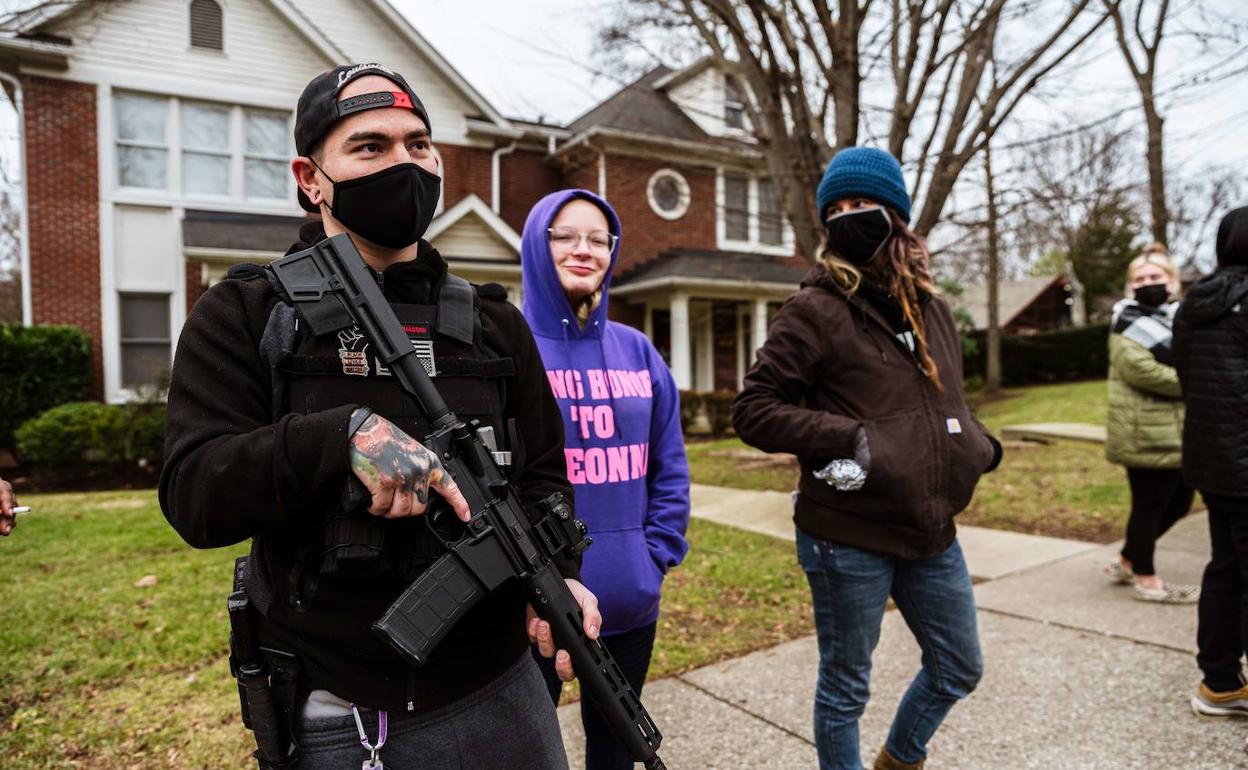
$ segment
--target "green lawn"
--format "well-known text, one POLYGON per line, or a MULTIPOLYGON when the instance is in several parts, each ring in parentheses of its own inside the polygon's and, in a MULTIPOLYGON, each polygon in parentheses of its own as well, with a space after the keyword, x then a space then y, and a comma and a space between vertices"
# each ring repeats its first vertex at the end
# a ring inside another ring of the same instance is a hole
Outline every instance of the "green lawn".
MULTIPOLYGON (((964 524, 1107 543, 1122 536, 1129 508, 1129 497, 1123 469, 1105 461, 1101 446, 1066 442, 1047 445, 1009 442, 1001 468, 982 479, 972 505, 957 519, 964 524)), ((980 418, 996 434, 1007 424, 1060 421, 1104 424, 1107 392, 1104 380, 1015 389, 989 400, 977 395, 970 399, 980 418)), ((770 457, 746 448, 737 438, 691 444, 688 451, 693 481, 699 483, 754 489, 792 490, 796 477, 796 463, 783 457, 770 457)))
MULTIPOLYGON (((228 673, 225 604, 233 559, 244 547, 197 552, 184 545, 161 517, 153 491, 22 496, 22 502, 34 506, 11 537, 0 540, 0 564, 10 587, 0 608, 0 766, 7 770, 76 767, 107 770, 246 767, 250 736, 239 722, 237 692, 228 673), (154 574, 156 584, 144 587, 135 584, 154 574)), ((664 596, 663 614, 651 672, 657 678, 812 632, 808 593, 789 543, 696 520, 690 528, 691 553, 685 564, 670 574, 664 596)))

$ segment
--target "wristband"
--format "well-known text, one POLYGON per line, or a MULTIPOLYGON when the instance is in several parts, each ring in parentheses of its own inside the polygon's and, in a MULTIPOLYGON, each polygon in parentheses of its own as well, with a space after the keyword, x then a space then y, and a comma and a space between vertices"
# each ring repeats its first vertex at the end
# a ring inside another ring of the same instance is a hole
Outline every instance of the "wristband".
POLYGON ((374 413, 371 408, 364 406, 358 408, 351 414, 348 425, 348 438, 351 438, 374 413))

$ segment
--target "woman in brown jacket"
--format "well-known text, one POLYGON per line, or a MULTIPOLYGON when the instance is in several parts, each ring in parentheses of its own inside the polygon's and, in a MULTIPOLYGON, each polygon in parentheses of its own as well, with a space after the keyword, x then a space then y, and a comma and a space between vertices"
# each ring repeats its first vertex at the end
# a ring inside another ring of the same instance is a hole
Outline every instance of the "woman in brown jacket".
POLYGON ((822 257, 779 313, 734 405, 734 425, 742 440, 765 451, 795 453, 802 467, 795 509, 798 557, 811 587, 821 657, 813 724, 821 770, 861 770, 858 722, 868 700, 871 659, 890 594, 923 649, 921 668, 901 701, 886 743, 874 763, 877 770, 922 767, 930 739, 955 702, 971 693, 983 672, 970 576, 955 536, 953 517, 967 506, 980 476, 1000 463, 1001 447, 969 412, 963 393, 961 348, 952 313, 932 283, 925 244, 908 229, 910 202, 898 162, 889 154, 870 148, 849 148, 832 159, 816 196, 826 232, 822 257))

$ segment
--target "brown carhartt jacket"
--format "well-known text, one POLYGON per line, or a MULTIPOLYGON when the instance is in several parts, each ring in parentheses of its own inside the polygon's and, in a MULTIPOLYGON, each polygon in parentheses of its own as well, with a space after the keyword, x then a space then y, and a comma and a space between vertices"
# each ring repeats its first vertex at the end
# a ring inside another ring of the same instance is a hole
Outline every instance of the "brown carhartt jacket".
POLYGON ((733 406, 734 429, 745 442, 768 452, 788 452, 798 456, 801 468, 795 514, 797 526, 814 537, 911 559, 935 556, 949 547, 955 536, 953 517, 968 505, 979 477, 1001 459, 999 446, 970 412, 965 402, 960 341, 949 306, 937 296, 923 303, 923 319, 928 346, 939 370, 943 391, 938 390, 872 303, 845 293, 822 265, 813 268, 771 323, 769 335, 733 406), (840 491, 811 475, 833 459, 853 458, 858 428, 865 429, 870 457, 865 486, 857 491, 840 491))

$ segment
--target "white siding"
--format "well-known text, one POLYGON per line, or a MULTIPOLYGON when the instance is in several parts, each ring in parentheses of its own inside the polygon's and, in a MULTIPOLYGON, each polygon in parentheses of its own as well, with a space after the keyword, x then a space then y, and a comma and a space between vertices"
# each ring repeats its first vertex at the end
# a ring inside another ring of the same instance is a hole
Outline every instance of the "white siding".
MULTIPOLYGON (((705 131, 712 136, 722 136, 745 137, 747 132, 727 126, 724 119, 725 103, 725 90, 723 73, 713 67, 708 67, 693 78, 670 89, 669 96, 687 115, 705 131)), ((746 127, 750 124, 748 114, 745 119, 746 127)))
POLYGON ((185 0, 127 0, 123 2, 93 3, 60 21, 51 31, 73 39, 74 49, 70 69, 64 76, 74 80, 115 83, 213 99, 225 99, 234 91, 243 102, 247 94, 273 94, 282 100, 271 106, 289 110, 309 78, 333 65, 264 0, 220 0, 224 18, 224 52, 194 49, 189 46, 189 2, 185 0))
POLYGON ((171 292, 175 289, 177 277, 176 266, 181 257, 176 248, 178 241, 178 223, 172 210, 167 208, 127 206, 116 206, 116 252, 126 257, 116 262, 116 287, 118 291, 171 292))
POLYGON ((490 260, 517 262, 518 258, 511 246, 502 240, 477 216, 469 214, 436 237, 432 243, 445 258, 452 259, 490 260))
POLYGON ((407 37, 376 13, 367 0, 299 0, 298 9, 318 28, 326 31, 354 62, 379 62, 401 73, 421 99, 429 114, 435 143, 468 144, 465 116, 481 112, 453 84, 409 43, 407 37))

